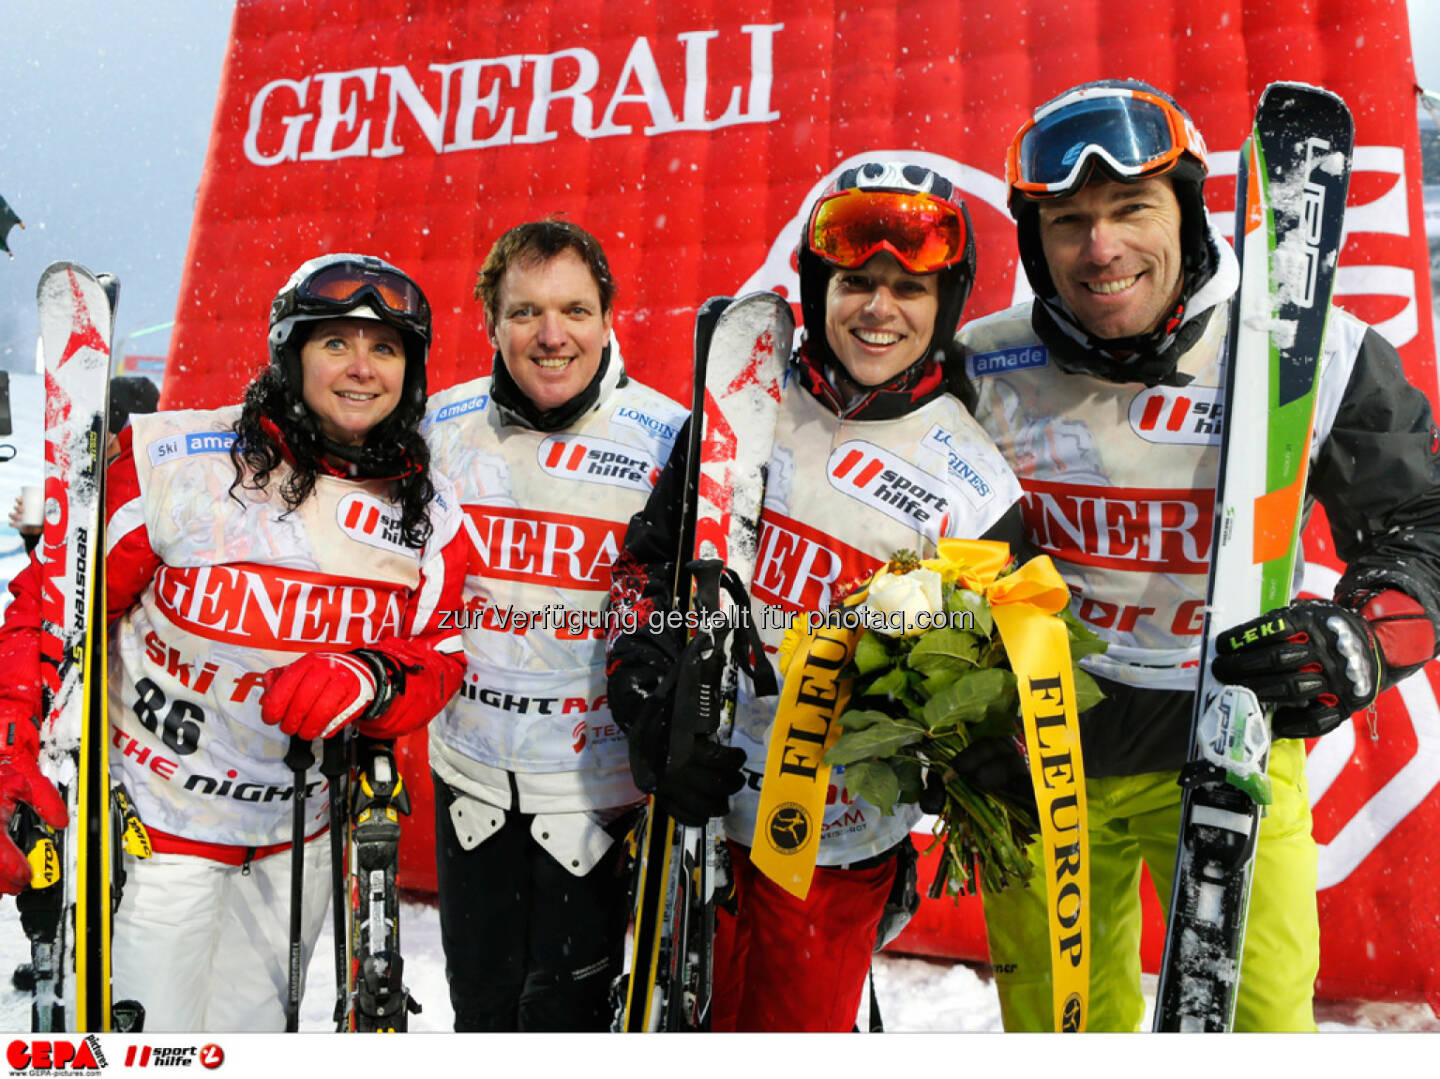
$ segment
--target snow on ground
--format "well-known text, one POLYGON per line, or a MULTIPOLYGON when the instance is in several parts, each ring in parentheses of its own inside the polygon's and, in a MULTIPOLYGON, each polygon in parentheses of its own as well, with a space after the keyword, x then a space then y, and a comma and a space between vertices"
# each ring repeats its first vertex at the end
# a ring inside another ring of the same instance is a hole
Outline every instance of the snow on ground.
MULTIPOLYGON (((875 989, 887 1032, 1001 1032, 999 1001, 987 966, 886 955, 878 957, 874 969, 875 989)), ((437 911, 434 901, 407 895, 402 912, 402 946, 407 986, 425 1010, 410 1019, 410 1031, 450 1031, 453 1019, 445 981, 437 911)), ((1316 1015, 1322 1031, 1440 1031, 1440 1022, 1425 1005, 1359 1002, 1319 1002, 1316 1015)), ((28 945, 19 926, 12 900, 0 901, 0 1030, 14 1032, 29 1030, 29 997, 11 987, 9 974, 17 964, 28 961, 28 945)), ((301 1031, 331 1031, 335 992, 331 932, 327 925, 311 962, 301 1015, 301 1031)), ((1154 978, 1146 975, 1147 1016, 1154 1000, 1154 978)))

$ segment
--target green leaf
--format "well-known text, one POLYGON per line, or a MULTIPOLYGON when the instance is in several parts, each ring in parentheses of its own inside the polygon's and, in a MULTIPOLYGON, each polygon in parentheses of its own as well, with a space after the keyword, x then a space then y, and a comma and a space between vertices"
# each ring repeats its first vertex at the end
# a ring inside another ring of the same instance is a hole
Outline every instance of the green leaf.
POLYGON ((888 757, 898 750, 921 740, 924 734, 923 730, 915 724, 882 716, 878 721, 859 730, 845 732, 824 756, 824 762, 831 765, 849 765, 855 762, 876 757, 888 757))
POLYGON ((952 670, 943 670, 924 678, 919 687, 923 697, 927 700, 933 697, 960 677, 963 671, 952 670))
POLYGON ((897 667, 890 669, 859 690, 857 695, 864 696, 900 696, 907 688, 906 670, 897 667))
POLYGON ((1060 615, 1067 628, 1072 659, 1077 660, 1086 655, 1104 653, 1108 648, 1108 643, 1100 638, 1073 614, 1067 607, 1060 615))
POLYGON ((878 721, 890 719, 886 713, 873 710, 848 710, 840 716, 838 723, 845 731, 855 731, 862 730, 871 726, 878 721))
POLYGON ((990 612, 988 601, 980 594, 963 588, 955 587, 945 598, 945 607, 948 612, 954 614, 971 613, 974 620, 973 631, 985 637, 991 636, 993 632, 993 618, 990 612))
POLYGON ((1015 720, 1019 715, 1018 679, 1012 671, 1002 668, 994 668, 999 689, 991 701, 987 709, 987 719, 997 717, 1009 721, 1015 720))
POLYGON ((879 636, 866 629, 858 641, 852 662, 859 673, 866 674, 891 665, 893 661, 887 648, 879 636))
POLYGON ((922 765, 919 760, 904 758, 892 758, 889 763, 897 778, 899 785, 899 793, 898 800, 903 803, 914 803, 918 800, 923 789, 922 765))
POLYGON ((946 670, 968 670, 976 665, 980 650, 980 640, 975 634, 956 629, 942 628, 928 631, 921 636, 907 658, 909 667, 930 675, 946 670))
POLYGON ((894 806, 901 793, 901 786, 894 770, 883 761, 860 761, 846 767, 844 775, 846 789, 853 796, 862 798, 879 808, 884 816, 893 815, 894 806))
POLYGON ((1090 674, 1076 665, 1073 670, 1077 713, 1082 713, 1098 704, 1104 699, 1105 695, 1094 678, 1090 674))
POLYGON ((968 672, 935 695, 925 706, 923 716, 927 728, 932 734, 954 729, 961 724, 977 723, 985 717, 995 699, 1007 693, 1014 693, 1015 680, 1013 673, 993 668, 968 672))
POLYGON ((988 712, 984 719, 969 729, 970 736, 974 740, 985 738, 1012 738, 1019 734, 1023 735, 1023 722, 1020 717, 1017 707, 1012 713, 988 712))

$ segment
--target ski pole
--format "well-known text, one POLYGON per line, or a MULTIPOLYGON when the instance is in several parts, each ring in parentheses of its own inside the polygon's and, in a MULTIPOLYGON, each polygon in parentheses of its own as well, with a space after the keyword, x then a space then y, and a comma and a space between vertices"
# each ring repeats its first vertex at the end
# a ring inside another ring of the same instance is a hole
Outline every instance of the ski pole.
POLYGON ((337 1032, 344 1031, 346 1024, 348 978, 347 973, 348 905, 347 898, 346 847, 348 792, 348 731, 344 730, 324 742, 320 770, 329 783, 329 815, 334 953, 336 984, 336 1001, 333 1016, 337 1032))
POLYGON ((294 776, 294 792, 291 857, 291 892, 286 1010, 286 1032, 298 1032, 302 974, 303 894, 306 799, 306 772, 315 760, 310 742, 292 735, 284 760, 294 776))

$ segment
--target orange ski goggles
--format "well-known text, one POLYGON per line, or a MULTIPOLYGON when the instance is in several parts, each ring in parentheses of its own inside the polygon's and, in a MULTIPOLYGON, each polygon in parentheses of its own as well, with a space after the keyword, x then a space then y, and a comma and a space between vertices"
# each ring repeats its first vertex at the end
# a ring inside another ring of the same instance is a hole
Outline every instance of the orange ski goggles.
POLYGON ((353 301, 368 289, 372 297, 395 315, 415 318, 428 317, 428 306, 423 295, 415 284, 403 275, 384 269, 368 266, 355 262, 343 262, 321 268, 301 283, 297 291, 301 309, 311 309, 317 304, 339 304, 353 301))
POLYGON ((808 247, 824 261, 845 269, 858 268, 879 252, 891 253, 909 274, 929 275, 963 260, 968 235, 964 215, 956 204, 926 193, 889 190, 848 189, 819 200, 811 214, 806 233, 808 247))

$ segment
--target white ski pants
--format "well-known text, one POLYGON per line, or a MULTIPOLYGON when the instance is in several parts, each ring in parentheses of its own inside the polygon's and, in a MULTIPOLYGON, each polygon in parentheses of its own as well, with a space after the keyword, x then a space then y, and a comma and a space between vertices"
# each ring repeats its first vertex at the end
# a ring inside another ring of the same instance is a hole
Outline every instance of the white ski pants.
MULTIPOLYGON (((288 972, 291 853, 287 850, 253 861, 247 870, 195 856, 158 853, 144 860, 125 854, 126 883, 114 925, 112 952, 113 998, 138 1000, 146 1009, 145 1032, 259 1032, 284 1030, 288 972)), ((302 971, 306 969, 329 909, 331 891, 328 832, 307 843, 304 877, 302 971)))

